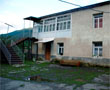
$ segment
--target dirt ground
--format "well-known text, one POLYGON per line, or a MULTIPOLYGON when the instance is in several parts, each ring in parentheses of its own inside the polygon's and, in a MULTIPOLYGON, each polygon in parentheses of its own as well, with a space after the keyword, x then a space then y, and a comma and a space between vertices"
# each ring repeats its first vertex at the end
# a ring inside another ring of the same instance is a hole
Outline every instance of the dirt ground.
MULTIPOLYGON (((51 83, 48 82, 44 83, 30 82, 23 81, 13 80, 5 78, 1 78, 0 76, 0 90, 110 90, 110 86, 107 86, 96 83, 94 84, 91 83, 85 84, 79 87, 75 87, 77 86, 75 84, 71 85, 67 85, 62 83, 63 84, 51 83)), ((109 77, 110 79, 110 76, 106 76, 107 79, 109 77)), ((99 79, 101 79, 100 77, 99 79)))

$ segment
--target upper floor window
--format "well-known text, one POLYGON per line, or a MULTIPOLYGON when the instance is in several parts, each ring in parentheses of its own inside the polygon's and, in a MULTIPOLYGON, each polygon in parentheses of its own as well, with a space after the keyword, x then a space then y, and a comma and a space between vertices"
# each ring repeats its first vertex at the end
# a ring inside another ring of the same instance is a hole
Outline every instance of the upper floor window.
POLYGON ((92 15, 94 16, 94 28, 102 28, 103 26, 103 14, 101 12, 100 14, 96 14, 92 15))
POLYGON ((44 21, 44 32, 53 31, 55 30, 55 18, 50 18, 52 19, 48 19, 44 21))
POLYGON ((70 29, 70 25, 72 25, 70 23, 71 19, 71 15, 63 15, 65 16, 61 16, 57 17, 57 30, 63 30, 70 29))
POLYGON ((71 15, 69 14, 67 15, 65 15, 53 17, 47 19, 43 19, 40 23, 40 24, 37 25, 38 32, 48 32, 58 30, 70 30, 71 24, 71 15))
POLYGON ((38 32, 42 32, 43 30, 43 22, 42 20, 38 26, 38 32))

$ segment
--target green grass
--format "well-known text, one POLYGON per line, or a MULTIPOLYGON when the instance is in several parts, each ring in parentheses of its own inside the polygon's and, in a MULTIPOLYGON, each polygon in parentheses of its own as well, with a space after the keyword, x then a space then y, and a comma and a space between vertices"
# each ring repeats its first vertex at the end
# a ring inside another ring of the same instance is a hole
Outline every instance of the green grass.
POLYGON ((16 67, 9 65, 5 64, 1 64, 0 67, 1 67, 0 70, 0 76, 3 77, 19 80, 24 80, 24 78, 31 76, 40 75, 41 77, 41 78, 50 80, 57 83, 75 84, 80 85, 87 83, 92 83, 90 82, 94 79, 93 78, 103 74, 109 74, 109 68, 97 67, 73 67, 69 68, 67 67, 61 68, 51 67, 47 67, 52 63, 47 62, 39 64, 37 64, 34 62, 30 61, 26 61, 25 65, 20 67, 16 67))

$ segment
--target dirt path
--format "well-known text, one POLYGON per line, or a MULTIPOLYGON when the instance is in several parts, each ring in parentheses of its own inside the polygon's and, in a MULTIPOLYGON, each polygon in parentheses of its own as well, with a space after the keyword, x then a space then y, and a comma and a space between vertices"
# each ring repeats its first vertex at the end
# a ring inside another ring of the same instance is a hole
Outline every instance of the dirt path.
POLYGON ((75 84, 71 85, 61 84, 52 83, 46 82, 48 83, 42 83, 28 82, 23 81, 13 80, 5 78, 0 77, 0 90, 110 90, 110 86, 103 85, 98 83, 91 84, 91 83, 86 84, 79 87, 78 88, 75 84))

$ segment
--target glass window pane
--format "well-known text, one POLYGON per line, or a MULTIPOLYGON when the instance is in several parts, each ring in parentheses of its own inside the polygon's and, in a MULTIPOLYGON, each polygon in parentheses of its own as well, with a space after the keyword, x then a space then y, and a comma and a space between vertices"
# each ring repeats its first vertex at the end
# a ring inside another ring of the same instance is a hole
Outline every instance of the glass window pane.
POLYGON ((94 51, 94 56, 98 56, 98 48, 95 48, 94 51))
POLYGON ((43 26, 41 26, 41 31, 42 33, 43 26))
POLYGON ((95 24, 94 22, 95 26, 94 24, 95 28, 98 28, 98 20, 99 19, 95 18, 95 24))
POLYGON ((67 24, 67 29, 70 29, 70 21, 68 21, 67 24))
POLYGON ((50 31, 52 31, 52 25, 50 25, 50 31))
POLYGON ((66 27, 66 22, 64 22, 63 30, 64 29, 65 31, 66 27))
POLYGON ((53 32, 55 29, 55 24, 53 24, 53 32))
POLYGON ((57 22, 59 22, 69 20, 71 19, 71 16, 69 15, 63 15, 65 16, 60 16, 57 18, 57 22))
POLYGON ((61 22, 60 24, 60 30, 64 29, 63 28, 63 24, 61 22))
POLYGON ((49 26, 47 24, 46 28, 46 32, 50 31, 49 30, 49 26))
POLYGON ((99 48, 99 56, 102 56, 102 48, 99 48))
POLYGON ((40 32, 40 26, 38 26, 38 32, 40 32))
POLYGON ((102 42, 93 42, 95 47, 102 47, 102 42))
POLYGON ((46 30, 46 24, 44 27, 44 33, 46 30))
POLYGON ((59 23, 57 23, 57 30, 59 30, 59 23))
POLYGON ((103 19, 101 17, 99 20, 99 27, 102 28, 103 23, 103 19))
POLYGON ((62 43, 58 43, 58 53, 59 55, 63 55, 64 49, 64 44, 62 43))

